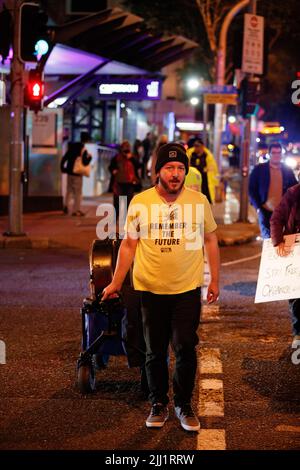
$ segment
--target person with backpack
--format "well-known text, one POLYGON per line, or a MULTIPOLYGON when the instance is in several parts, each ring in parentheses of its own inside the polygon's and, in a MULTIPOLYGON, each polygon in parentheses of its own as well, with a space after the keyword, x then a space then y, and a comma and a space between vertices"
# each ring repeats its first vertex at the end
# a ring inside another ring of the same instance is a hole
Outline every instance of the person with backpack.
POLYGON ((67 150, 61 161, 61 172, 67 174, 67 188, 63 210, 65 214, 69 214, 69 208, 72 197, 73 199, 73 207, 72 216, 84 216, 85 214, 81 210, 82 189, 83 179, 83 173, 76 172, 76 167, 88 167, 91 161, 92 157, 85 148, 85 143, 89 141, 89 134, 86 132, 82 132, 80 142, 70 142, 67 150), (79 159, 80 161, 78 166, 77 164, 79 159))

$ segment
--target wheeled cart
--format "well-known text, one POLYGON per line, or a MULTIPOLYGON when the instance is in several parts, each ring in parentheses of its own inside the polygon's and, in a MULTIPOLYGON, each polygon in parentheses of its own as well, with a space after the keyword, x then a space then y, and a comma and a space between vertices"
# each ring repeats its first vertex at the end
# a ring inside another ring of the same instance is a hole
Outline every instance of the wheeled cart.
POLYGON ((81 352, 77 364, 77 379, 79 388, 82 394, 92 393, 96 387, 96 370, 106 369, 109 356, 126 355, 129 367, 139 367, 141 372, 141 389, 146 395, 148 388, 144 365, 145 359, 145 346, 143 336, 139 296, 132 287, 130 281, 130 273, 126 278, 121 293, 116 297, 101 301, 103 289, 111 282, 113 275, 120 243, 118 239, 107 239, 103 241, 95 240, 92 245, 89 258, 90 264, 90 297, 84 299, 81 310, 82 332, 82 339, 81 352))

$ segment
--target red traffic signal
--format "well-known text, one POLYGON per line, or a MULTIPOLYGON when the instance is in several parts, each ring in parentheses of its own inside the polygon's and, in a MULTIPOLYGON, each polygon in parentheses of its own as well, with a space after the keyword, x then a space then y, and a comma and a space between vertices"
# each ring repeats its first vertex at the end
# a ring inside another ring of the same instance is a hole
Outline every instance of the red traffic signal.
POLYGON ((43 109, 44 89, 43 73, 38 70, 30 70, 27 83, 25 88, 24 101, 24 105, 28 106, 32 110, 36 112, 43 109))

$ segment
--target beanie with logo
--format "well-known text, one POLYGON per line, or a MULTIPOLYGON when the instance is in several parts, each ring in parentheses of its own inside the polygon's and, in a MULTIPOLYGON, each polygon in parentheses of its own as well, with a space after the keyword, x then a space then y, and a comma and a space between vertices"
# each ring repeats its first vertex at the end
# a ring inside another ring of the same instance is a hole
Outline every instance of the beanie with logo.
POLYGON ((168 163, 173 162, 179 162, 184 163, 186 175, 189 170, 189 160, 187 156, 185 148, 181 144, 173 143, 168 143, 161 146, 158 151, 157 155, 157 159, 155 169, 156 175, 162 167, 168 163))

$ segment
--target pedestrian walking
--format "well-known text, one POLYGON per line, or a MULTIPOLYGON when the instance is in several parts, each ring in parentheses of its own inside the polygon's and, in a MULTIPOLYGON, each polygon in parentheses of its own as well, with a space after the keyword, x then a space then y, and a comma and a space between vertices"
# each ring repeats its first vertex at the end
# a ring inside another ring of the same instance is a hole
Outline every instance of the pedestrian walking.
MULTIPOLYGON (((88 132, 82 132, 80 142, 73 142, 69 143, 68 148, 61 161, 61 169, 62 173, 67 173, 67 190, 63 210, 64 214, 68 214, 71 200, 73 199, 73 207, 72 216, 83 216, 85 215, 81 210, 83 175, 85 171, 84 167, 88 167, 92 159, 85 147, 85 145, 90 139, 88 132), (81 169, 76 171, 76 167, 81 169)), ((87 170, 86 177, 89 173, 87 170)))
POLYGON ((185 181, 185 185, 186 187, 194 190, 195 191, 201 192, 202 186, 202 177, 200 172, 194 167, 190 166, 188 174, 186 176, 185 181))
POLYGON ((156 171, 158 182, 155 186, 135 196, 129 207, 125 229, 126 235, 121 244, 116 267, 112 282, 104 289, 102 299, 106 299, 120 290, 126 275, 134 259, 133 278, 134 288, 140 292, 144 336, 146 345, 146 371, 150 394, 151 410, 145 425, 150 428, 161 428, 168 418, 169 388, 168 349, 170 343, 176 360, 173 382, 175 413, 184 429, 190 431, 198 431, 200 427, 199 421, 192 408, 191 403, 197 366, 196 346, 198 342, 197 329, 199 324, 201 304, 201 286, 203 282, 204 261, 203 256, 203 238, 211 275, 207 293, 207 299, 209 303, 216 301, 219 294, 219 253, 215 223, 208 200, 204 195, 185 187, 184 181, 189 169, 189 161, 184 147, 175 143, 169 143, 161 146, 157 154, 156 171))
POLYGON ((117 219, 119 216, 119 196, 126 196, 127 200, 127 208, 137 189, 141 189, 138 187, 140 182, 138 175, 138 172, 140 165, 136 158, 132 155, 130 142, 128 140, 124 140, 121 144, 119 153, 112 159, 109 168, 113 179, 112 183, 113 197, 113 202, 117 219))
POLYGON ((193 147, 189 148, 187 153, 190 159, 190 165, 195 168, 201 173, 202 179, 202 193, 207 197, 208 201, 212 204, 215 200, 215 188, 218 184, 218 169, 217 164, 212 154, 209 149, 205 147, 203 142, 200 138, 195 139, 193 147))
POLYGON ((293 171, 282 162, 282 147, 280 143, 274 142, 269 147, 270 161, 256 165, 250 175, 249 184, 249 194, 251 203, 257 211, 259 224, 262 238, 270 238, 270 220, 274 210, 289 187, 298 183, 293 171))
MULTIPOLYGON (((284 235, 295 234, 300 232, 300 184, 298 184, 290 188, 289 188, 282 198, 278 206, 275 208, 270 221, 271 233, 272 242, 279 256, 284 256, 289 253, 285 250, 284 235)), ((293 341, 292 345, 294 344, 299 345, 295 342, 300 340, 300 298, 298 298, 289 300, 289 307, 292 323, 293 341)))

